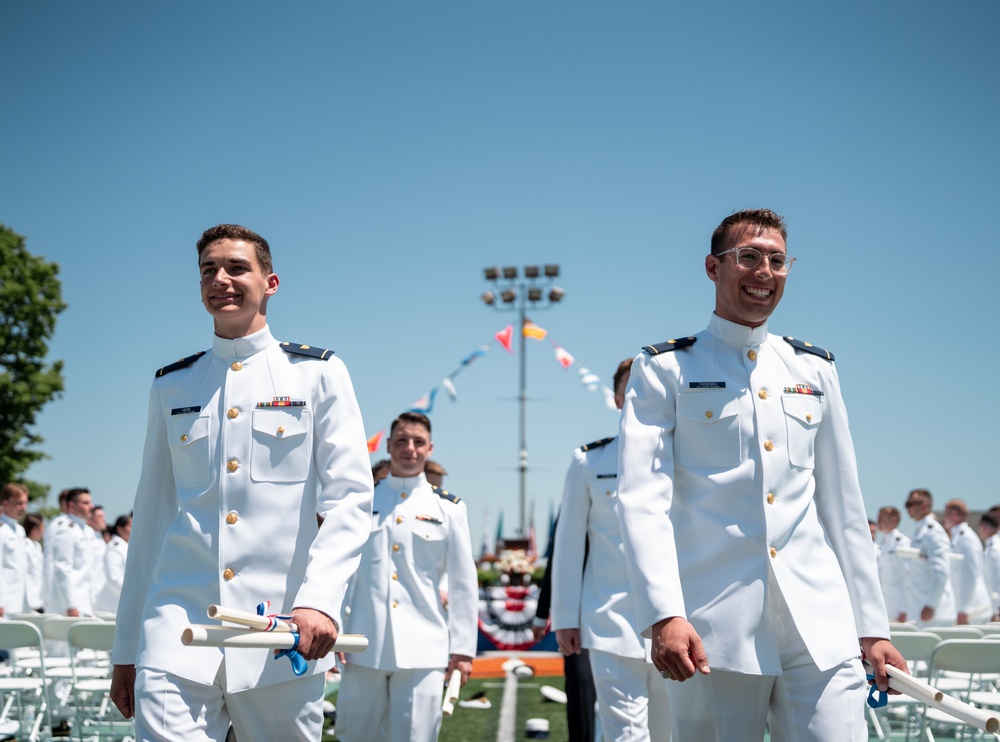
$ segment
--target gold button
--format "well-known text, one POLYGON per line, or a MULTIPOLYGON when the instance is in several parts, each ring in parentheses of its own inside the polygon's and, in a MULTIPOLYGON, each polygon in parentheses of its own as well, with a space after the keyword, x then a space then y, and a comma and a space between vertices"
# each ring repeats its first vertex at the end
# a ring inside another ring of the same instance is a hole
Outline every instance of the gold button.
POLYGON ((236 361, 231 364, 231 369, 234 371, 240 371, 243 367, 242 363, 238 361, 236 361))
POLYGON ((279 426, 277 429, 277 434, 280 435, 284 433, 286 431, 285 430, 284 426, 279 426))
POLYGON ((236 573, 230 568, 226 568, 223 573, 223 576, 226 581, 229 581, 233 579, 236 573))
POLYGON ((747 355, 748 359, 752 361, 756 361, 757 357, 757 354, 755 350, 752 349, 748 351, 747 355))
POLYGON ((392 575, 392 579, 398 581, 398 575, 397 573, 393 573, 392 575))
POLYGON ((233 459, 227 463, 227 468, 229 472, 235 472, 239 469, 239 464, 237 460, 233 459))
POLYGON ((773 492, 769 492, 766 499, 768 504, 773 504, 775 501, 775 496, 773 492))
POLYGON ((401 516, 397 516, 396 521, 397 524, 403 522, 404 518, 401 516))
POLYGON ((394 544, 392 548, 392 549, 394 552, 398 552, 400 548, 400 545, 398 544, 394 544))
POLYGON ((226 519, 227 524, 231 525, 235 525, 238 521, 238 516, 235 512, 231 512, 227 514, 226 519))
POLYGON ((765 400, 768 398, 768 394, 766 390, 762 389, 758 392, 758 395, 760 399, 765 400))
POLYGON ((607 496, 611 496, 612 495, 612 491, 611 490, 607 490, 606 493, 607 496))
POLYGON ((769 452, 773 450, 774 446, 773 442, 769 440, 766 440, 763 445, 764 445, 764 449, 769 452))
POLYGON ((230 419, 236 419, 239 415, 239 410, 236 408, 229 408, 227 415, 230 419))
POLYGON ((811 422, 812 418, 812 416, 811 414, 807 414, 806 417, 807 422, 811 422))
POLYGON ((772 546, 769 551, 771 557, 774 558, 776 557, 778 552, 776 548, 772 546))
POLYGON ((402 492, 400 492, 400 494, 401 498, 405 499, 408 495, 408 493, 404 491, 402 492))
POLYGON ((392 608, 396 608, 398 604, 398 602, 396 601, 392 601, 392 605, 391 603, 392 608))
POLYGON ((705 416, 707 419, 711 419, 713 416, 713 412, 709 410, 705 412, 705 416))
POLYGON ((181 442, 185 442, 188 440, 188 436, 185 434, 184 434, 180 436, 180 438, 181 442))

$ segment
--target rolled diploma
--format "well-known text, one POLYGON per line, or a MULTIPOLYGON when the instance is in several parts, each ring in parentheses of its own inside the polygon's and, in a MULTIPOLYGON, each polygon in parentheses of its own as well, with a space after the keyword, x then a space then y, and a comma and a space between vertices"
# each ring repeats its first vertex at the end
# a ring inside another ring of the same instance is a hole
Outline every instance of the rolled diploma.
MULTIPOLYGON (((184 629, 181 639, 184 646, 205 646, 251 648, 289 649, 295 646, 297 637, 287 631, 279 632, 257 631, 226 627, 192 625, 184 629)), ((367 636, 356 634, 341 634, 337 638, 332 651, 341 652, 362 652, 368 647, 367 636)))
MULTIPOLYGON (((208 606, 207 613, 208 617, 221 621, 242 625, 253 629, 264 630, 269 629, 270 623, 268 618, 244 611, 227 608, 215 604, 208 606)), ((273 631, 278 632, 294 631, 294 625, 278 620, 273 631)))
POLYGON ((461 684, 461 673, 459 669, 454 669, 450 677, 442 706, 442 710, 445 716, 450 717, 454 710, 454 704, 458 701, 461 684))
MULTIPOLYGON (((895 553, 902 558, 911 559, 919 559, 921 555, 920 549, 909 547, 897 546, 895 549, 895 553)), ((964 555, 956 552, 950 552, 947 556, 948 560, 959 561, 964 560, 964 555)))
POLYGON ((916 700, 938 709, 967 724, 994 734, 1000 727, 1000 714, 974 707, 948 695, 928 684, 915 679, 901 670, 892 666, 886 665, 886 669, 889 676, 889 687, 910 696, 916 700))

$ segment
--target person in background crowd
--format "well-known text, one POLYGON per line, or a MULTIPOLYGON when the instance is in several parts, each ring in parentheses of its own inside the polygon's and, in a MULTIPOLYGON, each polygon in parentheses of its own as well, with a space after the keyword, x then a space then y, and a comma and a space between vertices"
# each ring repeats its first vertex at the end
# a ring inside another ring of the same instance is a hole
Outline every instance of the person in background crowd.
POLYGON ((19 522, 25 514, 29 498, 27 486, 17 483, 7 483, 0 491, 0 615, 9 617, 28 609, 26 572, 27 572, 27 547, 24 527, 19 522))
POLYGON ((86 524, 92 529, 88 535, 93 536, 87 542, 91 552, 92 563, 91 586, 92 605, 96 608, 97 598, 103 590, 105 581, 104 559, 107 549, 107 543, 105 536, 107 529, 107 523, 103 505, 94 505, 86 524))
POLYGON ((917 523, 910 547, 920 550, 920 558, 910 561, 910 594, 907 613, 901 617, 903 622, 908 619, 921 628, 935 626, 949 626, 955 623, 956 609, 950 574, 950 543, 944 529, 933 514, 933 498, 928 489, 915 489, 910 492, 905 504, 908 515, 917 523))
POLYGON ((983 545, 967 521, 969 513, 968 507, 962 499, 951 499, 945 506, 943 518, 945 527, 949 529, 951 549, 954 554, 959 554, 963 558, 951 560, 951 579, 957 610, 956 623, 960 625, 983 623, 992 615, 989 595, 983 577, 983 545))
POLYGON ((984 556, 984 580, 990 595, 992 611, 991 621, 1000 621, 1000 517, 987 513, 982 516, 979 525, 979 534, 985 545, 984 556))
POLYGON ((879 509, 877 520, 881 553, 878 561, 880 582, 890 621, 903 622, 908 611, 907 604, 909 597, 909 560, 902 557, 897 549, 910 547, 910 539, 899 531, 900 512, 896 507, 886 506, 879 509))
POLYGON ((425 477, 428 483, 433 487, 443 487, 443 479, 448 473, 441 464, 432 460, 428 460, 425 465, 425 477))
POLYGON ((41 542, 44 538, 45 522, 40 513, 27 513, 22 524, 26 534, 26 547, 27 565, 26 578, 28 609, 37 612, 44 612, 45 579, 44 564, 44 552, 41 542))
POLYGON ((376 484, 383 479, 388 476, 390 469, 390 460, 386 459, 382 459, 374 463, 371 468, 373 480, 376 484))
POLYGON ((104 585, 96 600, 95 610, 100 613, 116 614, 117 612, 127 557, 128 545, 132 524, 132 515, 120 515, 112 526, 113 535, 106 547, 103 561, 101 567, 104 573, 104 585))
POLYGON ((91 494, 87 488, 78 487, 69 490, 66 496, 66 517, 54 519, 48 529, 46 548, 52 567, 51 600, 45 605, 50 611, 73 617, 93 615, 91 583, 94 566, 92 557, 95 534, 87 524, 92 508, 91 494))

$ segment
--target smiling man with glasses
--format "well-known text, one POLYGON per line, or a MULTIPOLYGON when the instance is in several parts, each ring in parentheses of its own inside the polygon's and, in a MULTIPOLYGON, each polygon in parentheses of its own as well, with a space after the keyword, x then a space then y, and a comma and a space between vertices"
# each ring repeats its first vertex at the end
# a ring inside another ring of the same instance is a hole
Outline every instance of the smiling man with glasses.
POLYGON ((807 342, 769 334, 767 320, 780 302, 793 260, 786 252, 786 224, 773 210, 740 211, 725 219, 714 232, 704 268, 716 291, 715 311, 705 332, 645 347, 634 362, 621 421, 618 496, 626 559, 636 601, 638 624, 652 640, 652 661, 667 682, 676 740, 762 740, 768 722, 773 740, 867 741, 864 706, 867 684, 860 660, 862 648, 874 668, 878 687, 887 688, 885 665, 907 666, 892 644, 844 405, 832 354, 807 342))

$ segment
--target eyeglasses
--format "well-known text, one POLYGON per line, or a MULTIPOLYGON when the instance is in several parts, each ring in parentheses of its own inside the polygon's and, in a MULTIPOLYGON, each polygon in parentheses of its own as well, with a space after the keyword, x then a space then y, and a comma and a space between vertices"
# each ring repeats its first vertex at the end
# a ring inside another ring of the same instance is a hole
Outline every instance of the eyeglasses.
POLYGON ((914 507, 922 504, 922 502, 917 500, 911 500, 913 501, 908 501, 903 505, 907 508, 914 507))
POLYGON ((772 272, 783 275, 788 273, 796 259, 780 252, 764 253, 757 249, 749 246, 729 249, 717 254, 717 258, 730 253, 735 253, 736 263, 743 269, 752 270, 758 267, 766 257, 772 272))

